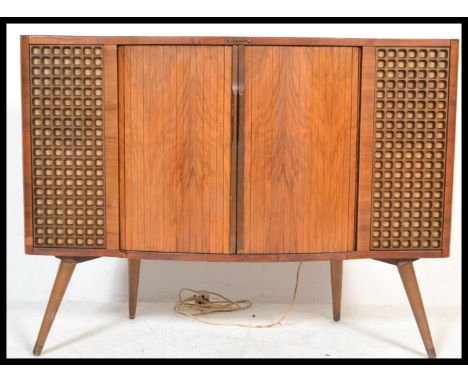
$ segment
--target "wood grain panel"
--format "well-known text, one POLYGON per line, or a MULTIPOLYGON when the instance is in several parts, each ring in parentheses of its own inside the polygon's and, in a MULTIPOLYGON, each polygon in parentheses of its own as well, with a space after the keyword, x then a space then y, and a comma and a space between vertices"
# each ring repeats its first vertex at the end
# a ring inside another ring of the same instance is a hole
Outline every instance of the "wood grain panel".
POLYGON ((125 200, 125 124, 126 120, 125 115, 125 107, 126 103, 125 96, 125 82, 128 81, 128 71, 122 70, 125 66, 125 58, 123 48, 117 48, 118 68, 118 128, 119 144, 118 142, 119 158, 119 226, 120 248, 126 248, 126 234, 125 223, 126 219, 125 200))
POLYGON ((453 181, 454 171, 455 138, 457 92, 458 76, 458 66, 459 44, 459 40, 451 40, 450 51, 450 60, 448 104, 447 146, 447 153, 445 179, 445 192, 443 224, 443 235, 442 248, 444 257, 448 257, 450 253, 451 220, 452 208, 453 181))
POLYGON ((245 106, 243 116, 243 136, 244 140, 243 167, 244 184, 241 190, 243 215, 243 243, 238 243, 239 252, 250 253, 302 253, 347 251, 353 249, 355 189, 356 143, 358 96, 359 53, 357 48, 327 47, 249 47, 245 47, 245 106))
POLYGON ((125 80, 123 93, 125 112, 125 225, 126 233, 125 248, 129 250, 192 253, 228 253, 230 224, 229 199, 231 158, 231 102, 232 48, 220 46, 129 46, 122 48, 123 76, 125 80))
POLYGON ((373 151, 374 131, 375 81, 375 47, 362 48, 361 92, 361 110, 359 148, 359 178, 357 226, 357 250, 362 251, 368 251, 370 248, 370 234, 372 179, 373 151))
POLYGON ((117 47, 114 45, 108 45, 103 48, 104 60, 104 89, 105 141, 104 145, 105 149, 105 175, 106 211, 106 249, 119 249, 119 168, 118 127, 118 119, 117 100, 118 96, 117 65, 117 47))

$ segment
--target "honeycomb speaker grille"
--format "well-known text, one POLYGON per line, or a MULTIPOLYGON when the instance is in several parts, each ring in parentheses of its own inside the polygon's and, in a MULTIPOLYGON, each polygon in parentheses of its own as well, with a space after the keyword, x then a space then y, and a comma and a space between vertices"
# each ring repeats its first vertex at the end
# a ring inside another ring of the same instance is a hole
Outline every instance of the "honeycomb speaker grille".
POLYGON ((103 46, 86 45, 31 45, 30 50, 31 144, 32 170, 33 216, 34 246, 55 247, 101 248, 105 246, 105 198, 104 151, 103 46))
POLYGON ((449 48, 389 48, 376 49, 375 110, 374 128, 373 177, 371 207, 371 250, 425 250, 441 248, 443 215, 445 167, 447 135, 449 48))

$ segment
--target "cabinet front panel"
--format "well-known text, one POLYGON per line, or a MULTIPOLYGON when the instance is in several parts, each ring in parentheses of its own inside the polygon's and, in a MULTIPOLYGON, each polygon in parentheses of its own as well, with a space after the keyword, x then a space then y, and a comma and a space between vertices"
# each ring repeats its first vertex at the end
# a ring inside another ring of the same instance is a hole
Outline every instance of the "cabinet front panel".
POLYGON ((121 115, 124 128, 124 171, 124 206, 123 211, 125 230, 124 248, 129 250, 177 252, 225 253, 229 251, 229 201, 231 150, 231 105, 232 47, 216 46, 168 46, 128 46, 120 48, 120 79, 123 83, 120 99, 121 115))
POLYGON ((245 69, 242 124, 243 149, 239 154, 239 162, 242 169, 243 185, 239 191, 238 212, 238 250, 247 253, 299 253, 334 252, 353 250, 355 225, 356 143, 358 111, 359 67, 359 49, 340 47, 257 47, 247 46, 245 50, 245 69))

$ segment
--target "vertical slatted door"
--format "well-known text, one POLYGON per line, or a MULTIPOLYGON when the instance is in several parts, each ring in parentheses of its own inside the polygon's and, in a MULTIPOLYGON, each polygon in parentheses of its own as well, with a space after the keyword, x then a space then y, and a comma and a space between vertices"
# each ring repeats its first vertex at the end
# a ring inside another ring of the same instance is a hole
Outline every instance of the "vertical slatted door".
POLYGON ((354 249, 356 178, 356 141, 358 121, 359 49, 344 47, 298 47, 250 46, 245 48, 244 96, 242 102, 242 150, 239 154, 239 164, 243 178, 238 195, 238 250, 247 253, 312 253, 346 251, 354 249))
POLYGON ((120 53, 121 106, 124 112, 120 115, 124 123, 124 207, 122 212, 125 229, 123 247, 129 250, 199 253, 229 253, 229 199, 231 151, 231 103, 232 47, 216 46, 167 46, 122 46, 120 53))

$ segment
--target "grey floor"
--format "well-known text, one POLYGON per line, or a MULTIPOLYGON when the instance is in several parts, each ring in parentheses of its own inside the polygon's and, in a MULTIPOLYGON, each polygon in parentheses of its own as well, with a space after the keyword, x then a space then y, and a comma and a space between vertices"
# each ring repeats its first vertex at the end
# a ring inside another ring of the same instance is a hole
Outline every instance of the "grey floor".
MULTIPOLYGON (((96 303, 65 301, 61 307, 42 354, 43 358, 79 357, 94 358, 131 358, 136 357, 169 358, 217 357, 226 358, 269 358, 273 357, 322 358, 426 358, 425 351, 409 306, 393 307, 343 307, 341 322, 334 322, 331 317, 331 307, 326 305, 296 305, 293 312, 280 327, 264 329, 252 329, 206 325, 178 315, 172 309, 173 303, 139 303, 135 320, 128 320, 126 303, 96 303)), ((46 303, 9 301, 7 320, 7 357, 12 358, 32 357, 32 350, 46 303)), ((461 308, 430 307, 426 309, 438 358, 461 358, 461 308)), ((286 310, 287 304, 255 304, 247 311, 213 315, 210 319, 216 322, 266 323, 275 320, 286 310)))

